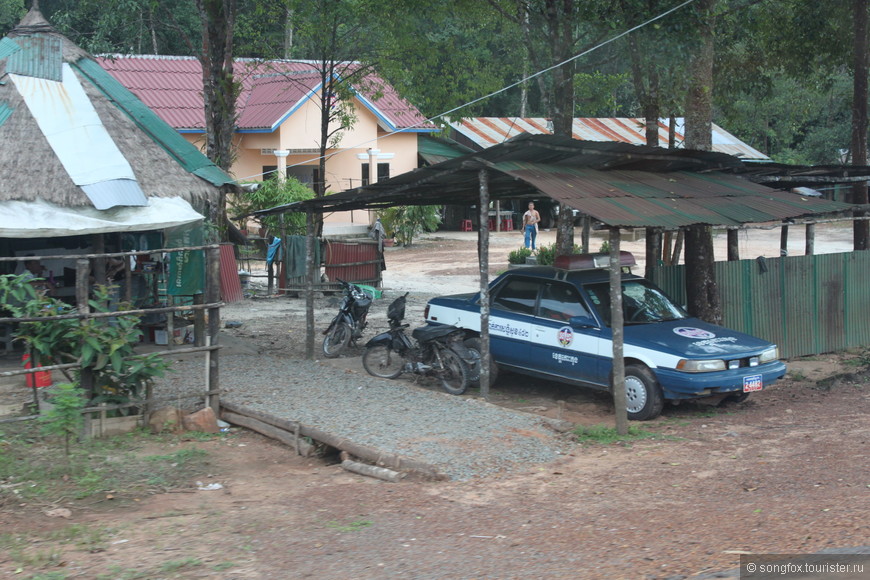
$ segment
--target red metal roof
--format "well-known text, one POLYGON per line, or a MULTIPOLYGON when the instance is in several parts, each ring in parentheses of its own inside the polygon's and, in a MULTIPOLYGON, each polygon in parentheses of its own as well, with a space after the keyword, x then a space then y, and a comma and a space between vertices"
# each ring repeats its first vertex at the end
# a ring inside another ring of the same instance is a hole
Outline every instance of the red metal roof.
MULTIPOLYGON (((97 62, 175 129, 182 131, 204 131, 201 64, 193 57, 138 55, 114 55, 97 57, 97 62)), ((303 61, 264 61, 237 58, 234 68, 237 80, 241 81, 242 89, 237 104, 238 132, 274 131, 313 92, 320 90, 321 76, 314 63, 303 61)), ((387 130, 411 130, 417 132, 431 132, 436 130, 415 107, 400 97, 393 87, 375 75, 369 75, 359 86, 360 103, 378 117, 380 125, 387 130)))
MULTIPOLYGON (((503 142, 510 138, 523 133, 536 135, 543 134, 552 134, 551 126, 546 118, 494 117, 477 117, 450 122, 454 130, 480 149, 484 149, 503 142)), ((586 141, 609 142, 619 142, 646 146, 644 118, 639 118, 573 118, 572 135, 574 139, 586 141)), ((729 154, 742 159, 769 160, 767 156, 743 142, 714 123, 712 127, 712 151, 729 154)), ((658 123, 658 133, 659 146, 668 147, 668 119, 660 119, 658 123)), ((684 139, 684 122, 682 118, 676 118, 675 135, 677 147, 681 147, 684 139)))

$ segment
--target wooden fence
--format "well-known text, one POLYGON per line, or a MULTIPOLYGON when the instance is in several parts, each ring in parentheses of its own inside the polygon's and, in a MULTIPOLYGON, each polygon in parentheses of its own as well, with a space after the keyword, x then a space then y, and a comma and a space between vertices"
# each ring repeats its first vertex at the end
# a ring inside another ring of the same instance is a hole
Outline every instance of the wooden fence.
MULTIPOLYGON (((175 312, 193 311, 198 327, 205 331, 195 332, 197 344, 191 347, 173 348, 152 353, 163 356, 187 353, 202 353, 205 358, 204 375, 205 390, 202 394, 170 397, 154 397, 151 389, 146 390, 145 398, 121 404, 84 408, 82 412, 85 418, 84 434, 92 433, 91 422, 95 414, 136 407, 143 408, 146 418, 156 405, 205 395, 206 404, 219 416, 220 410, 219 338, 220 317, 220 245, 210 245, 140 251, 75 255, 38 256, 39 259, 76 259, 76 311, 72 313, 30 318, 0 317, 0 325, 15 325, 20 323, 70 319, 84 320, 102 318, 116 318, 121 315, 168 314, 169 327, 167 331, 171 345, 172 330, 171 321, 175 312), (197 298, 198 303, 182 306, 170 306, 110 312, 91 312, 89 301, 91 286, 89 278, 93 260, 95 265, 102 263, 108 258, 119 258, 124 259, 127 295, 125 299, 130 300, 131 276, 129 257, 162 253, 166 254, 184 251, 204 251, 206 270, 205 282, 202 296, 197 298)), ((0 377, 16 376, 56 370, 65 371, 81 367, 80 361, 75 362, 0 372, 0 377)), ((81 387, 87 392, 93 391, 92 377, 86 368, 81 370, 81 387)), ((4 419, 0 423, 36 419, 38 414, 4 419)), ((32 260, 32 256, 19 257, 0 257, 1 262, 32 260)))

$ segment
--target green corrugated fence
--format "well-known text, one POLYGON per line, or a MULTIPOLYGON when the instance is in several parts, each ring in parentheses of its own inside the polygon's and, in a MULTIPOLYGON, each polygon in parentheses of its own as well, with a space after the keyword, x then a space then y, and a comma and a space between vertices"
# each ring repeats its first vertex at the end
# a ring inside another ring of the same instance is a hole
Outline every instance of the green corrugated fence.
MULTIPOLYGON (((722 307, 724 326, 766 339, 779 345, 782 358, 786 358, 831 352, 859 346, 870 346, 870 287, 867 277, 870 272, 870 251, 763 259, 763 264, 756 260, 716 262, 716 275, 722 307)), ((686 303, 685 266, 669 266, 655 269, 651 275, 653 281, 681 305, 686 303)))

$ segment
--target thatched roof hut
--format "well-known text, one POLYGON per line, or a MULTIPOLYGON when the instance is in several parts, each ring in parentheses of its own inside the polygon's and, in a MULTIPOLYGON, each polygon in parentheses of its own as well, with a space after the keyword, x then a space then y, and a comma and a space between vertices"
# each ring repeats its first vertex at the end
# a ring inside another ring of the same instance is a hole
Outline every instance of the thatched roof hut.
MULTIPOLYGON (((53 29, 35 6, 8 36, 0 40, 0 182, 0 237, 17 237, 29 225, 11 216, 26 215, 32 203, 30 216, 52 213, 52 208, 81 215, 87 219, 133 219, 128 229, 159 229, 161 218, 170 224, 190 207, 205 215, 219 198, 220 187, 233 182, 229 177, 108 74, 87 53, 53 29)), ((63 235, 100 232, 100 227, 63 232, 67 217, 59 219, 60 233, 47 233, 45 228, 35 235, 63 235)), ((101 231, 125 231, 109 227, 101 231)))

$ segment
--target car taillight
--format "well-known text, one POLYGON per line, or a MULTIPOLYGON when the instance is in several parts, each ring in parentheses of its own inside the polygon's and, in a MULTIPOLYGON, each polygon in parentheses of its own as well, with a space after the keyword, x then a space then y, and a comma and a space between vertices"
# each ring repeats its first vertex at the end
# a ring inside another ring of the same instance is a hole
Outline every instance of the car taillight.
POLYGON ((430 306, 431 305, 427 304, 424 310, 424 320, 428 320, 429 318, 429 314, 430 306))

